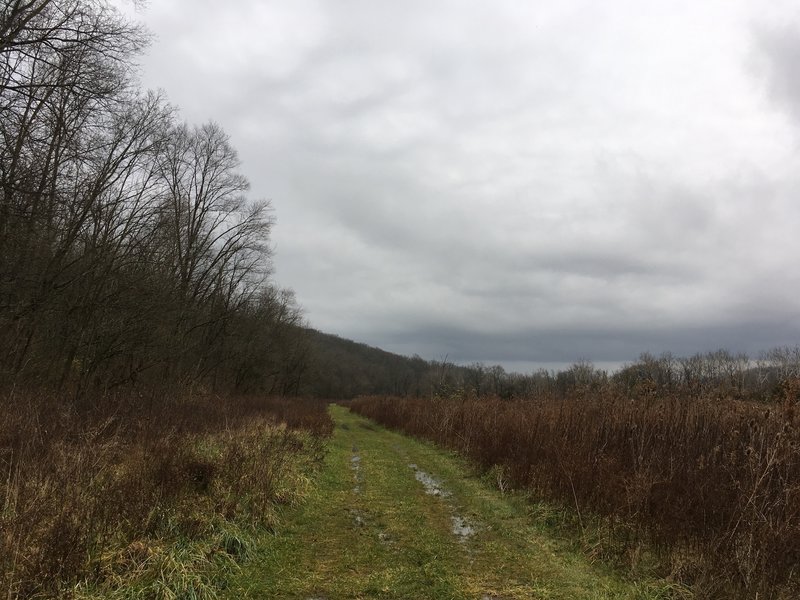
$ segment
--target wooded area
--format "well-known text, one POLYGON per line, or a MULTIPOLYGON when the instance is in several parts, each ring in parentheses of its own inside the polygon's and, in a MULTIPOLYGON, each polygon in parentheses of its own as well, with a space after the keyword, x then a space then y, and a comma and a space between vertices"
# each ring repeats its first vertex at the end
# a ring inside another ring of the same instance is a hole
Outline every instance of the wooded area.
POLYGON ((268 202, 248 198, 248 180, 240 173, 238 156, 225 132, 214 122, 196 126, 181 122, 176 110, 158 93, 141 91, 135 75, 135 59, 148 42, 148 34, 101 0, 19 0, 5 4, 0 20, 0 257, 0 376, 13 385, 44 385, 77 392, 141 382, 245 391, 296 392, 305 364, 305 347, 297 327, 302 317, 291 293, 271 283, 269 234, 275 220, 268 202))

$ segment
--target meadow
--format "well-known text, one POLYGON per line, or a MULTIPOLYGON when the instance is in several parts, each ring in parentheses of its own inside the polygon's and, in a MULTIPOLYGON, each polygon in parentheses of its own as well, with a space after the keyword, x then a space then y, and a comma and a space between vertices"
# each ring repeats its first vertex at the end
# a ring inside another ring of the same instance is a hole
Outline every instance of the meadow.
POLYGON ((565 520, 580 533, 588 522, 600 522, 605 534, 590 541, 588 552, 623 563, 633 571, 644 553, 656 554, 666 577, 688 586, 700 597, 790 598, 800 593, 797 566, 800 562, 800 420, 797 409, 799 381, 786 379, 771 402, 754 402, 709 392, 699 396, 679 387, 669 390, 645 382, 632 389, 610 380, 601 380, 560 393, 541 393, 514 400, 475 398, 467 394, 427 398, 362 397, 350 403, 351 410, 387 426, 463 453, 502 489, 525 490, 533 500, 561 505, 571 516, 565 520))

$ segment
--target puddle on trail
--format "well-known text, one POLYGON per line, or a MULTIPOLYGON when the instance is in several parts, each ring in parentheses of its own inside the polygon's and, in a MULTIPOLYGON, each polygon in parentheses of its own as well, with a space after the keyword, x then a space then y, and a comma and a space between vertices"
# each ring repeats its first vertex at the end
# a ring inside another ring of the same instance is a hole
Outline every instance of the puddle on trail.
POLYGON ((360 528, 366 526, 366 521, 361 515, 359 511, 355 509, 350 509, 349 513, 350 512, 353 518, 355 526, 360 528))
POLYGON ((442 484, 443 483, 424 471, 420 470, 416 464, 412 463, 408 465, 415 473, 415 478, 421 483, 422 483, 427 493, 434 496, 448 497, 452 494, 442 488, 442 484))
MULTIPOLYGON (((407 465, 414 471, 415 477, 424 487, 426 492, 431 495, 443 498, 450 498, 453 494, 444 488, 442 482, 419 468, 414 462, 407 465)), ((451 516, 451 530, 454 535, 458 537, 459 541, 465 541, 476 533, 475 528, 468 523, 463 517, 454 512, 454 508, 451 504, 450 507, 453 512, 451 516)))
MULTIPOLYGON (((363 474, 361 467, 361 457, 358 453, 358 447, 354 445, 352 448, 353 453, 350 459, 350 465, 353 472, 353 480, 354 484, 352 490, 354 494, 359 495, 361 494, 364 481, 363 474)), ((350 510, 355 526, 360 528, 365 526, 366 522, 359 510, 354 508, 350 510)))
POLYGON ((459 537, 459 539, 463 541, 472 536, 476 533, 474 528, 468 524, 466 520, 462 517, 454 514, 451 518, 453 534, 459 537))
MULTIPOLYGON (((353 471, 353 477, 354 485, 352 489, 355 494, 360 494, 362 490, 363 477, 361 469, 361 458, 358 454, 354 454, 351 458, 351 468, 353 471)), ((358 450, 354 447, 354 452, 358 450)))

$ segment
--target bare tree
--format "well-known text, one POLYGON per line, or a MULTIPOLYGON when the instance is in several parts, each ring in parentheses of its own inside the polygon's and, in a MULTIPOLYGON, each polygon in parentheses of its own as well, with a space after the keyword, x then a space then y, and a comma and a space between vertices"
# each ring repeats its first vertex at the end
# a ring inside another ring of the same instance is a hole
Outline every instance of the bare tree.
POLYGON ((4 364, 14 363, 14 371, 19 372, 30 357, 37 338, 62 308, 63 291, 77 284, 82 267, 80 258, 88 255, 80 245, 86 229, 98 212, 98 205, 121 164, 122 153, 98 169, 107 148, 109 125, 129 101, 129 58, 147 42, 140 28, 128 24, 104 2, 74 1, 36 1, 7 3, 0 17, 0 115, 0 254, 4 259, 0 265, 0 307, 6 327, 4 364))
POLYGON ((0 371, 20 381, 24 379, 83 390, 91 383, 108 386, 130 383, 157 364, 166 381, 208 381, 282 391, 297 390, 305 359, 298 307, 292 298, 269 285, 272 213, 268 202, 248 200, 249 186, 227 134, 213 122, 198 128, 175 124, 175 111, 157 94, 139 92, 131 61, 149 40, 144 29, 125 20, 106 0, 10 0, 0 10, 0 371))

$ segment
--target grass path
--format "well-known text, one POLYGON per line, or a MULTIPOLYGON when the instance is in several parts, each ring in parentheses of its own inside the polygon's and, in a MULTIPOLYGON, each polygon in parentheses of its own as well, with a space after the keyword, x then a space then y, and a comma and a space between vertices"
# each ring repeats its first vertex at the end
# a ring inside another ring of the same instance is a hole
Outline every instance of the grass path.
POLYGON ((226 594, 231 598, 273 598, 329 600, 368 598, 407 599, 512 599, 649 598, 668 597, 668 586, 651 581, 630 581, 602 564, 592 563, 530 516, 530 507, 519 497, 504 495, 470 472, 457 457, 427 444, 390 432, 338 406, 330 407, 337 425, 324 466, 317 478, 317 488, 303 507, 287 509, 280 532, 263 534, 246 564, 229 584, 226 594))

